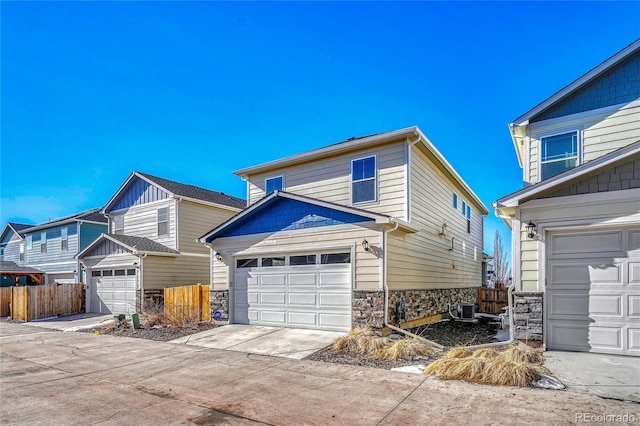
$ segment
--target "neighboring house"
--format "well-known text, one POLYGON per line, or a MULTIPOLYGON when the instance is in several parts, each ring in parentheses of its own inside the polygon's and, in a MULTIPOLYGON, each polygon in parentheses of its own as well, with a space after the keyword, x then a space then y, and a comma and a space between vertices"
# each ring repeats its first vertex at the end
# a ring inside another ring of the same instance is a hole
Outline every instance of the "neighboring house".
POLYGON ((82 282, 83 278, 81 266, 75 257, 77 253, 85 247, 94 239, 107 229, 106 218, 96 208, 69 216, 26 228, 21 231, 24 235, 25 255, 25 265, 39 270, 44 273, 44 283, 48 284, 59 283, 77 283, 82 282))
POLYGON ((221 223, 239 212, 246 204, 245 200, 214 191, 161 178, 134 171, 110 199, 102 211, 109 219, 109 231, 96 239, 77 256, 86 269, 86 283, 89 287, 86 306, 88 312, 121 314, 142 311, 145 299, 148 303, 162 299, 163 288, 209 282, 209 249, 197 242, 197 238, 213 224, 221 223))
POLYGON ((308 152, 234 172, 247 182, 249 208, 202 236, 199 240, 212 248, 212 310, 218 310, 229 322, 345 331, 357 326, 384 327, 386 320, 407 326, 432 319, 463 302, 475 303, 482 276, 483 216, 489 212, 472 190, 417 127, 353 139, 308 152), (396 303, 402 301, 406 307, 406 318, 396 318, 396 303))
POLYGON ((524 172, 525 187, 498 200, 494 206, 497 213, 512 227, 513 273, 515 288, 524 293, 516 293, 515 314, 517 337, 543 341, 547 349, 554 349, 631 355, 640 356, 640 40, 638 40, 515 120, 509 125, 518 158, 524 172))
POLYGON ((0 261, 5 262, 14 262, 12 263, 6 263, 0 271, 0 286, 9 286, 17 284, 27 284, 27 280, 26 276, 21 276, 16 283, 16 275, 11 273, 16 271, 19 267, 25 265, 25 242, 23 230, 34 225, 32 225, 8 222, 0 235, 0 261))

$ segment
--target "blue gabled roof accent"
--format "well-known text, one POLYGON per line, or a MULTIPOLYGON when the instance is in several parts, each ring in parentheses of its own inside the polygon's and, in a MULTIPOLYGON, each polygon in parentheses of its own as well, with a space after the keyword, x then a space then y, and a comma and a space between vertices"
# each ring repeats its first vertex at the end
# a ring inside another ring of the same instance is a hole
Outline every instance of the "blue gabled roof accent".
POLYGON ((169 198, 169 194, 162 189, 136 176, 128 184, 126 189, 119 195, 117 200, 107 212, 115 210, 123 209, 138 205, 144 204, 169 198))
POLYGON ((313 228, 359 222, 373 221, 375 219, 311 203, 283 197, 273 197, 240 219, 208 237, 207 243, 217 238, 272 232, 313 228))

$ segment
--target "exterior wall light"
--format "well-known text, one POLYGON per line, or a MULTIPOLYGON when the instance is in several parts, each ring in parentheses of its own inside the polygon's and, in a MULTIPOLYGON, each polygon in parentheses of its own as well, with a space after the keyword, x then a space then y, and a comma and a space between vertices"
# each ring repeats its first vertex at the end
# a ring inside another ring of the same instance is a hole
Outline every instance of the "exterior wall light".
POLYGON ((369 243, 366 239, 363 239, 362 244, 363 249, 367 252, 370 250, 369 243))
POLYGON ((220 253, 216 253, 215 255, 215 259, 218 261, 222 261, 222 255, 220 253))
POLYGON ((536 234, 536 225, 530 221, 529 222, 526 226, 527 234, 528 238, 534 238, 536 234))

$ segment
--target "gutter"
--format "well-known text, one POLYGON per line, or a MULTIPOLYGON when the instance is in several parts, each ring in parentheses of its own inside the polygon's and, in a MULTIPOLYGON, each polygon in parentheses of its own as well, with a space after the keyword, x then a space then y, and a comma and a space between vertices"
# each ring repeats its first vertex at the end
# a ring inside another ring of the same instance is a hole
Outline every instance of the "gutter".
POLYGON ((419 339, 426 342, 440 351, 443 351, 444 346, 402 329, 393 325, 388 322, 389 289, 387 283, 387 263, 388 265, 387 256, 387 234, 398 229, 399 225, 399 222, 393 220, 394 227, 383 231, 383 248, 385 252, 383 256, 383 276, 384 298, 384 326, 410 337, 419 339))

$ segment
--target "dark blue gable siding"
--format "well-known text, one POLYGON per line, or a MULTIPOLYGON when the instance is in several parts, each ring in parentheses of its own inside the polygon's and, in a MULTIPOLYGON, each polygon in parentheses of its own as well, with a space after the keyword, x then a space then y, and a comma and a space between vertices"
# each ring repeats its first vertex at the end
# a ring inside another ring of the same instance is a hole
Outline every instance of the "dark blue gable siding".
POLYGON ((284 198, 278 198, 271 204, 250 214, 242 220, 219 234, 215 238, 246 235, 270 232, 311 228, 359 222, 372 221, 372 219, 365 217, 303 202, 284 198))
POLYGON ((152 202, 169 198, 169 194, 161 189, 139 178, 134 177, 110 209, 109 212, 111 211, 128 208, 136 205, 140 205, 152 202))
POLYGON ((616 67, 598 78, 588 85, 561 102, 532 118, 531 122, 536 122, 577 113, 629 102, 640 98, 640 54, 635 54, 621 63, 616 67))

